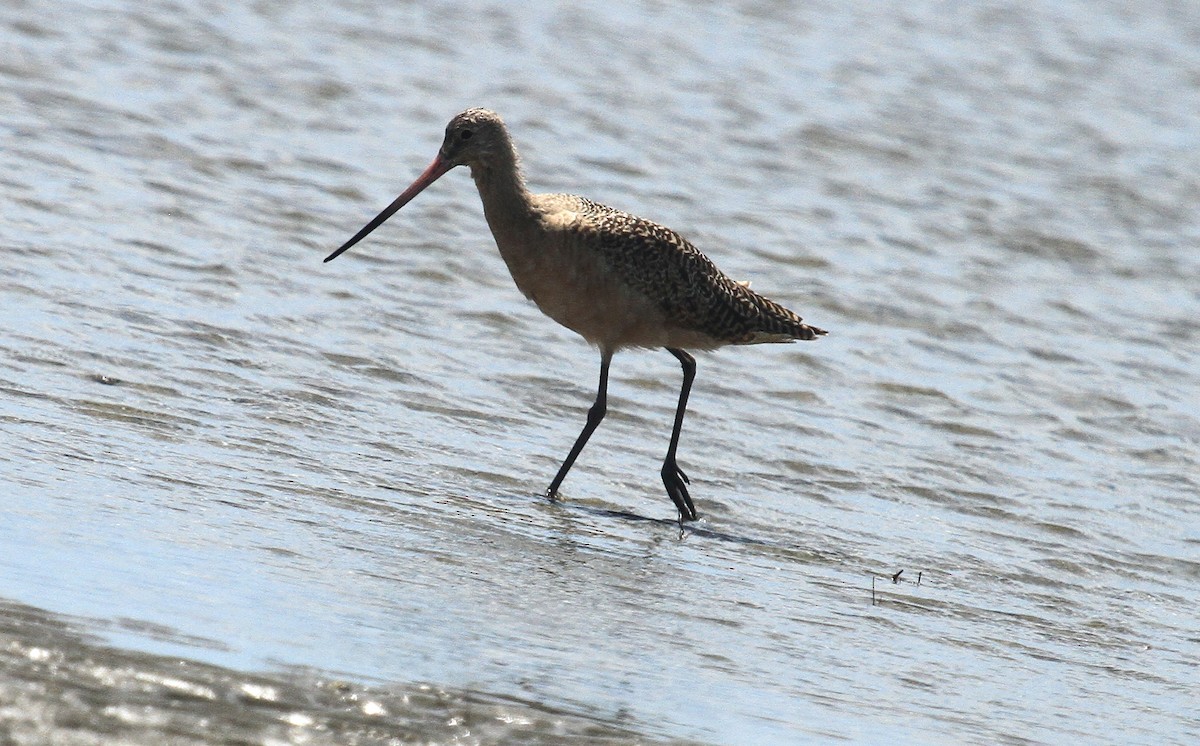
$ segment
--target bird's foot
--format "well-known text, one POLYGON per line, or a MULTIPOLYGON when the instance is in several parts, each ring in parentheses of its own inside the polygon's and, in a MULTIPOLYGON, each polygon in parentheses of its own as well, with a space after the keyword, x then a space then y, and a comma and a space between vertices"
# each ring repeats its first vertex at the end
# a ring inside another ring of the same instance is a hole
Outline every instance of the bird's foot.
POLYGON ((698 516, 686 486, 691 483, 689 479, 673 458, 669 458, 664 463, 661 474, 665 486, 669 496, 677 508, 681 527, 683 522, 697 520, 698 516))
POLYGON ((553 488, 548 488, 544 494, 545 498, 552 503, 562 502, 560 497, 557 490, 553 488))

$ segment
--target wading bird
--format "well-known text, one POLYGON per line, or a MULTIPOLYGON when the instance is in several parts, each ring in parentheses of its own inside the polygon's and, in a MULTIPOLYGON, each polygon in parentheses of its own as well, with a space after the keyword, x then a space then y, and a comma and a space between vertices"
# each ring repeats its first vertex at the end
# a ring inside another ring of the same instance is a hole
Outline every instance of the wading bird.
POLYGON ((675 231, 636 216, 569 194, 532 194, 527 190, 512 139, 499 115, 475 107, 457 115, 448 123, 440 150, 426 170, 381 213, 324 260, 328 262, 348 250, 449 170, 466 164, 481 196, 485 218, 518 289, 549 317, 596 345, 600 352, 599 389, 584 426, 545 494, 555 500, 561 483, 606 413, 606 394, 610 362, 616 352, 625 348, 664 348, 682 363, 683 377, 671 438, 660 474, 681 522, 698 518, 687 487, 690 481, 675 460, 688 398, 696 368, 695 359, 685 350, 711 350, 724 346, 811 340, 827 332, 802 322, 798 315, 725 276, 709 259, 675 231))

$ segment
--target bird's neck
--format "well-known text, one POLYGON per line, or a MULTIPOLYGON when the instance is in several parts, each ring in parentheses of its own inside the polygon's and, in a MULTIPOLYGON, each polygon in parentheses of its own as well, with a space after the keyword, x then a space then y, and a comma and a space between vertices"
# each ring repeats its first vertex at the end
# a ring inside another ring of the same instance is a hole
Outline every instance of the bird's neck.
POLYGON ((485 216, 494 234, 499 235, 520 227, 524 222, 532 219, 534 210, 531 195, 526 187, 516 152, 510 146, 506 151, 493 155, 485 162, 471 164, 471 174, 477 186, 483 205, 485 216))

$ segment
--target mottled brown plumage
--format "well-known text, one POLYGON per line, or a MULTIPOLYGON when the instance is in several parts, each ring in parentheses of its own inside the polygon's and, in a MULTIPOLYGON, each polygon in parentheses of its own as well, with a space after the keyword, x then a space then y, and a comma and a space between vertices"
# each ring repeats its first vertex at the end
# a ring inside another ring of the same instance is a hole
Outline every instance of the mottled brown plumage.
POLYGON ((827 332, 804 323, 798 315, 727 277, 684 237, 669 228, 571 194, 531 194, 526 188, 515 149, 501 117, 485 109, 468 109, 450 121, 438 156, 423 174, 387 208, 325 260, 331 260, 358 242, 444 173, 457 165, 467 165, 477 186, 490 229, 518 288, 550 317, 597 345, 601 352, 600 388, 585 426, 546 493, 552 498, 605 412, 608 369, 613 353, 627 347, 664 347, 682 362, 684 377, 671 440, 662 473, 664 483, 682 521, 696 519, 696 512, 675 456, 696 362, 685 349, 713 349, 723 346, 813 339, 827 332))
POLYGON ((729 278, 710 260, 677 232, 642 218, 575 196, 578 203, 580 241, 591 243, 603 258, 607 268, 632 288, 655 301, 663 313, 667 323, 708 335, 714 340, 713 346, 813 339, 826 332, 803 323, 798 315, 729 278))

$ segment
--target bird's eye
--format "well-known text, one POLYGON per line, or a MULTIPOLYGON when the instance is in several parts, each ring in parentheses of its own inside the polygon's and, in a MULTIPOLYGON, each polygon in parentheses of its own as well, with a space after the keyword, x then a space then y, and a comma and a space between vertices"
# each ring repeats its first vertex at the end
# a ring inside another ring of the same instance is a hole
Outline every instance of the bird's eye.
POLYGON ((472 137, 473 133, 470 129, 461 131, 459 136, 461 140, 468 140, 472 137))

